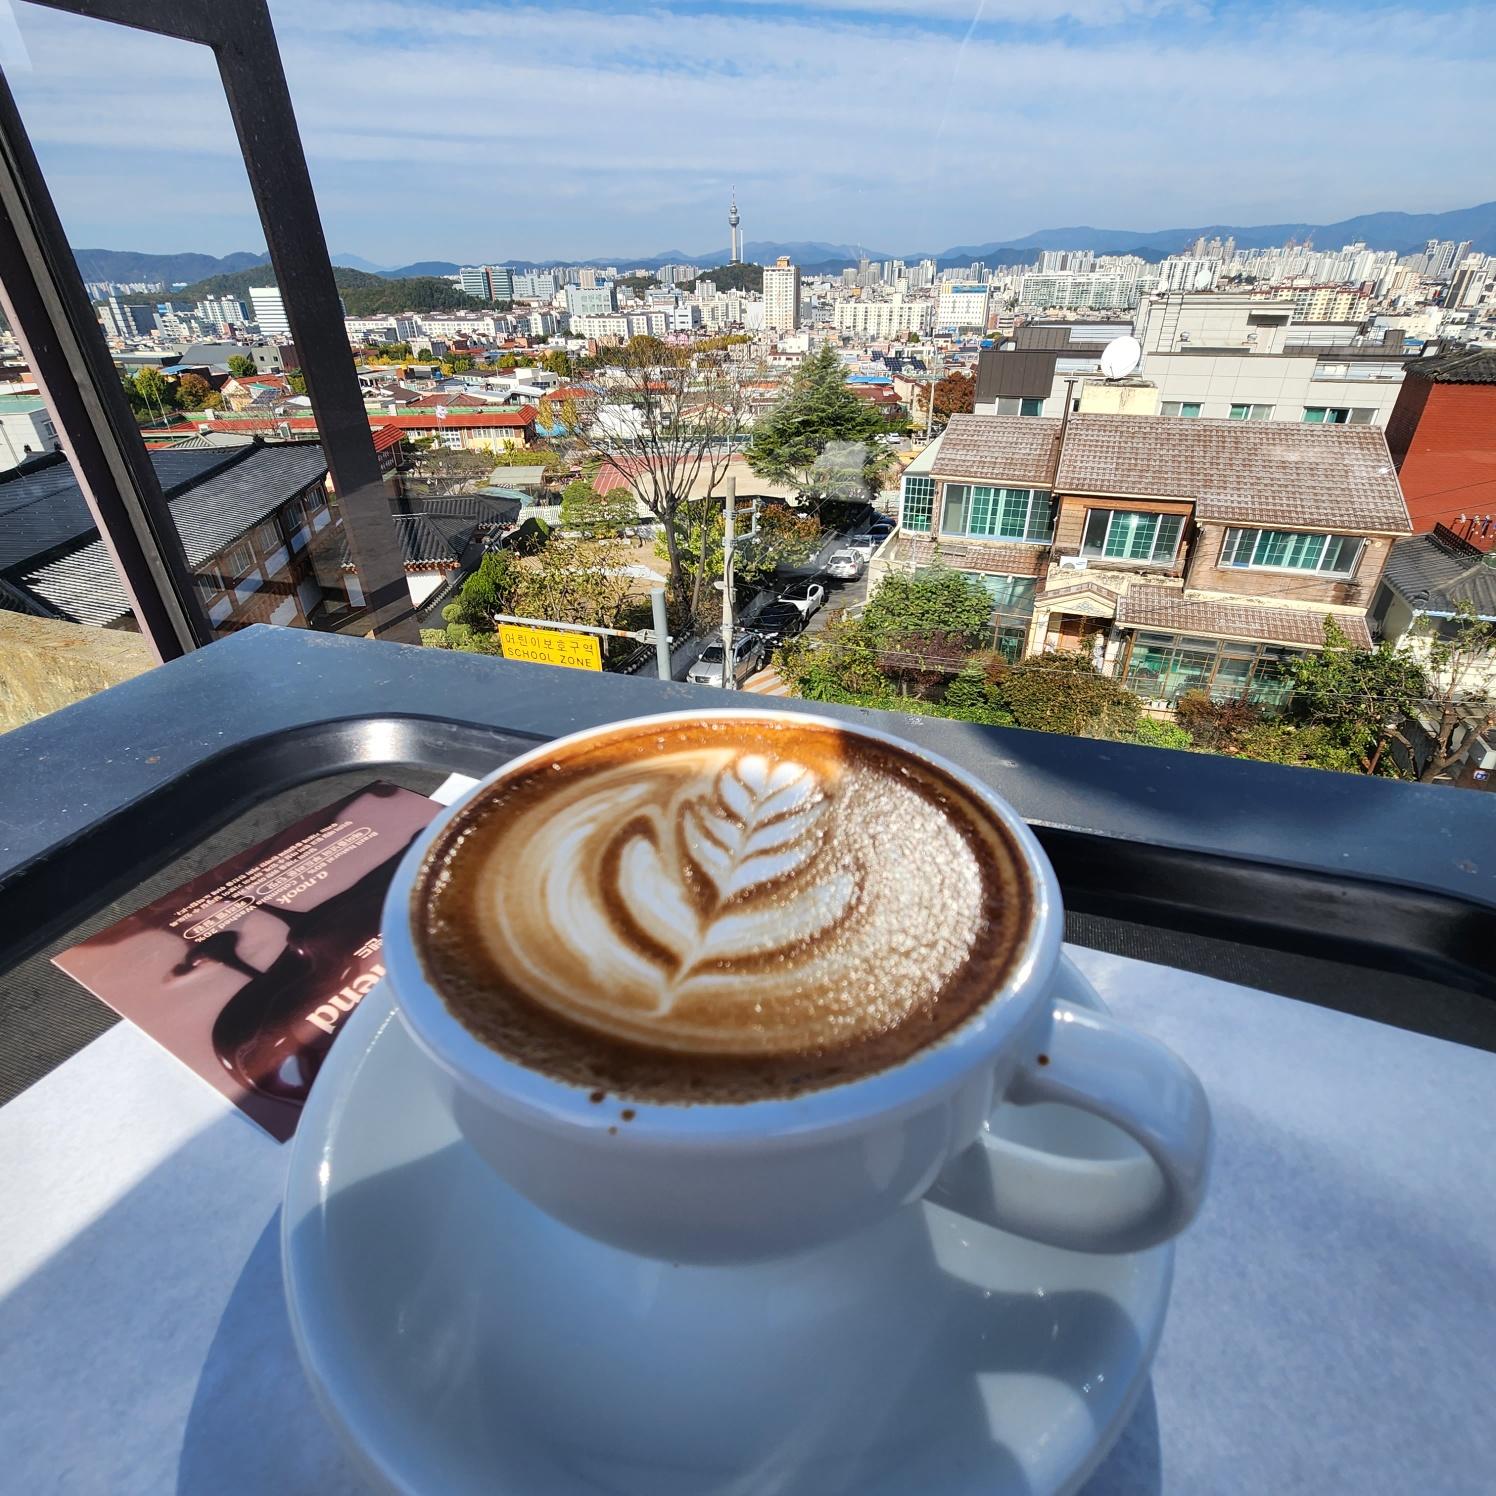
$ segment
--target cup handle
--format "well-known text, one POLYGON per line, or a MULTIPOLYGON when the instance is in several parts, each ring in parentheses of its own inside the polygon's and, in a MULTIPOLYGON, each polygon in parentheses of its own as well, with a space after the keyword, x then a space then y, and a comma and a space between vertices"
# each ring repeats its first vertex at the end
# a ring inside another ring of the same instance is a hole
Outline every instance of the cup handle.
POLYGON ((1071 962, 1063 959, 1056 976, 1052 1026, 1021 1060, 1003 1101, 1021 1106, 1052 1102, 1074 1107, 1114 1124, 1141 1146, 1144 1154, 1116 1160, 1075 1159, 1053 1154, 998 1136, 986 1124, 977 1142, 953 1160, 938 1177, 926 1198, 982 1222, 1051 1246, 1094 1253, 1126 1253, 1154 1246, 1175 1236, 1194 1219, 1205 1193, 1213 1130, 1208 1102, 1198 1078, 1169 1048, 1066 994, 1095 996, 1071 962))

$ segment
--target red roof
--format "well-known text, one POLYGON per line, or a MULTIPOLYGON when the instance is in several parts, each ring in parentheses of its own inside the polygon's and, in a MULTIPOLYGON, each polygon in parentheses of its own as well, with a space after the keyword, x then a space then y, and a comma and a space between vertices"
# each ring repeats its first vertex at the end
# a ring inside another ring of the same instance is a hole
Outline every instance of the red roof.
MULTIPOLYGON (((371 416, 370 426, 375 435, 375 450, 383 450, 400 436, 387 436, 382 444, 380 438, 384 432, 434 431, 443 429, 532 428, 536 419, 535 407, 525 406, 517 410, 460 411, 439 419, 432 413, 384 415, 371 416)), ((211 429, 228 432, 242 431, 252 434, 271 434, 282 425, 297 433, 316 434, 316 419, 310 416, 274 417, 264 416, 249 421, 227 418, 205 424, 211 429)), ((199 434, 199 424, 182 422, 170 426, 149 428, 150 437, 199 434)))
POLYGON ((376 453, 381 453, 401 443, 404 439, 404 432, 395 427, 380 426, 373 429, 373 445, 376 453))

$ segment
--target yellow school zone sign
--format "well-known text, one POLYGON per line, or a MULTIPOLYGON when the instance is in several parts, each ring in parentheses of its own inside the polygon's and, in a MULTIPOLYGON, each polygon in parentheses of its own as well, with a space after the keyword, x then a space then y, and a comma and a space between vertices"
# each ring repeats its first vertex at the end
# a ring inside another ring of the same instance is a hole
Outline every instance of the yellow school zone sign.
POLYGON ((502 652, 505 659, 598 671, 602 669, 600 640, 597 636, 521 625, 499 624, 499 632, 502 652))

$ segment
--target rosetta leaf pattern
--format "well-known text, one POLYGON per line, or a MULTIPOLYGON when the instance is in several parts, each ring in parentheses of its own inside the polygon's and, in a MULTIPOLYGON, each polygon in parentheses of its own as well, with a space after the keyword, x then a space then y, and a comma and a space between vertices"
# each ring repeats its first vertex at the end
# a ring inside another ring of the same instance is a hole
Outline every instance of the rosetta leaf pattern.
POLYGON ((830 803, 817 776, 803 764, 771 760, 761 755, 742 755, 718 772, 711 793, 688 801, 682 811, 682 847, 691 866, 711 886, 718 906, 741 899, 761 887, 791 875, 810 861, 819 843, 818 826, 830 803))

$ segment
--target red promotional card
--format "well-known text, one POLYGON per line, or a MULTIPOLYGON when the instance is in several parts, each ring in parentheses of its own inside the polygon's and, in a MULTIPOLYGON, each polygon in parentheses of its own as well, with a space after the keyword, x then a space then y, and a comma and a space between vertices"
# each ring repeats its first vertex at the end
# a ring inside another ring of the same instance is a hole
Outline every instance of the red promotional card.
POLYGON ((52 959, 56 964, 198 1073, 280 1142, 292 1136, 312 1081, 344 1018, 382 976, 380 926, 381 904, 400 857, 441 806, 418 793, 377 781, 307 817, 52 959))

